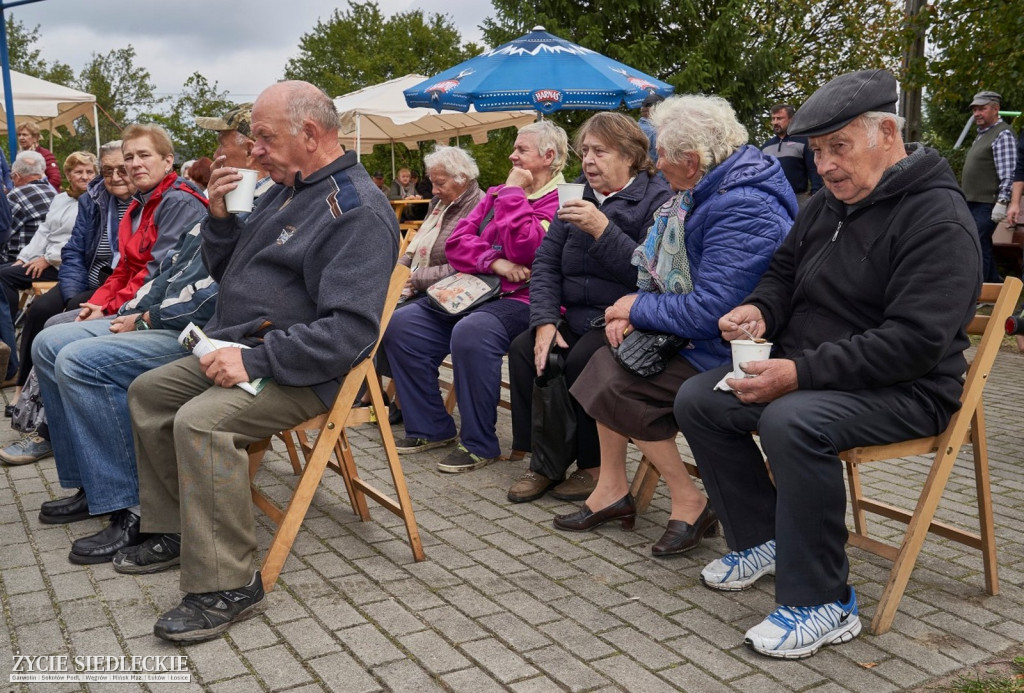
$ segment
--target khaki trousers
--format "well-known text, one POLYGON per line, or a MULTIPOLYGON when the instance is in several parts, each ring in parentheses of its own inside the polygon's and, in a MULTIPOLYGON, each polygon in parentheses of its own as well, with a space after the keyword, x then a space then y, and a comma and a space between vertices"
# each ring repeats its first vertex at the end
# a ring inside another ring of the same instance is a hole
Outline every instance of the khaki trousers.
POLYGON ((249 583, 258 564, 254 517, 249 486, 247 446, 327 410, 311 388, 282 386, 270 381, 256 397, 236 387, 216 387, 201 371, 198 359, 190 356, 140 375, 130 386, 128 393, 138 465, 143 532, 182 534, 180 587, 183 592, 199 593, 239 588, 249 583))

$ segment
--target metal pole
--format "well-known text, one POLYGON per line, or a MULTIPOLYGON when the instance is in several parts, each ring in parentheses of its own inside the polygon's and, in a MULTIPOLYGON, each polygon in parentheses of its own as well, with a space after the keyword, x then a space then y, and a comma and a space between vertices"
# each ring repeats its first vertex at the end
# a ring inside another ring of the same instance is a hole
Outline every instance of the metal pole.
POLYGON ((100 146, 101 148, 98 111, 96 101, 93 102, 94 122, 94 128, 96 147, 96 155, 98 159, 100 155, 100 146))
POLYGON ((920 140, 921 132, 921 117, 922 109, 920 84, 909 87, 904 86, 913 71, 914 66, 919 64, 924 60, 925 39, 923 30, 919 25, 922 6, 922 0, 905 0, 905 20, 907 24, 914 27, 914 38, 903 54, 903 81, 901 88, 899 107, 900 114, 905 120, 905 142, 916 142, 920 140))
POLYGON ((41 1, 42 0, 12 0, 8 2, 0 2, 0 60, 2 60, 2 80, 4 92, 4 104, 8 133, 9 154, 12 162, 17 151, 16 140, 15 117, 13 103, 13 97, 10 76, 10 64, 8 50, 5 10, 14 7, 41 1))

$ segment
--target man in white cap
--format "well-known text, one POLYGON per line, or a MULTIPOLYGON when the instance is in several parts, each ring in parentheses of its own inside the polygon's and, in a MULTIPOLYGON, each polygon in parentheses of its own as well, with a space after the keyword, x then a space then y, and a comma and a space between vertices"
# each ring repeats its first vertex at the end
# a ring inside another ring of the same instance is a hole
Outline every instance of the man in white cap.
POLYGON ((708 588, 731 591, 745 590, 762 576, 774 574, 777 609, 746 633, 745 643, 760 654, 787 659, 809 657, 825 645, 848 642, 861 632, 856 595, 848 583, 845 471, 836 451, 938 434, 959 406, 968 340, 965 329, 973 314, 980 283, 980 248, 970 215, 949 164, 935 150, 903 142, 896 110, 897 80, 885 70, 865 70, 839 76, 814 93, 796 113, 789 132, 807 136, 826 189, 809 200, 765 274, 746 301, 718 321, 725 340, 744 339, 744 330, 775 342, 773 358, 741 364, 749 378, 727 378, 730 367, 713 369, 688 380, 676 396, 675 417, 688 441, 731 551, 703 568, 701 579, 708 588), (771 465, 772 479, 750 431, 756 431, 771 465), (723 378, 730 391, 715 388, 723 378))
POLYGON ((992 248, 992 238, 997 224, 1006 218, 1011 196, 1011 191, 1016 160, 1015 142, 1012 130, 999 116, 1001 95, 993 91, 979 91, 974 97, 970 106, 977 129, 977 136, 966 156, 961 178, 962 187, 977 228, 982 251, 984 280, 988 282, 1000 282, 1001 278, 994 260, 992 248))

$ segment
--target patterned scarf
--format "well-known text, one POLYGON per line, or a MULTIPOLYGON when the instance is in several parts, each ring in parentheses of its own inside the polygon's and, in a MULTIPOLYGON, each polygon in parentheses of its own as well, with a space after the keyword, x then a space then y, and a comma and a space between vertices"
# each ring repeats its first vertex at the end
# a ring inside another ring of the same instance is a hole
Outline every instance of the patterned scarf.
POLYGON ((679 192, 656 212, 654 224, 649 231, 644 243, 635 250, 631 263, 638 268, 637 286, 640 291, 683 294, 691 292, 693 287, 688 258, 685 246, 684 227, 685 220, 693 204, 692 190, 685 190, 679 192))

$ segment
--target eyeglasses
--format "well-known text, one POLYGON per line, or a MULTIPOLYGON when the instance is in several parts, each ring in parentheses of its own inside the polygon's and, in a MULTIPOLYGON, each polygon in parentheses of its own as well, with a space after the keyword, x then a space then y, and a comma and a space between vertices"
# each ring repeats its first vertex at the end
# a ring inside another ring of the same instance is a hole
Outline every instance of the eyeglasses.
POLYGON ((115 172, 122 178, 127 178, 127 171, 125 165, 114 167, 101 167, 101 174, 104 178, 108 179, 112 178, 115 172))

